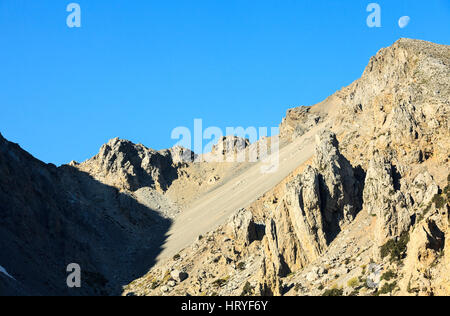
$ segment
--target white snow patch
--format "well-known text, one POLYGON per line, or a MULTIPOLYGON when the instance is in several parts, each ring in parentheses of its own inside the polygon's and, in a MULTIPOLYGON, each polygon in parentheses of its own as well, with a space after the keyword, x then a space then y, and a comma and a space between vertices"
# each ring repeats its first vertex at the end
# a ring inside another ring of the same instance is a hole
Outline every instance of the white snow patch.
POLYGON ((1 266, 0 267, 0 273, 2 273, 6 275, 8 277, 14 280, 16 279, 10 275, 6 270, 6 269, 1 266))

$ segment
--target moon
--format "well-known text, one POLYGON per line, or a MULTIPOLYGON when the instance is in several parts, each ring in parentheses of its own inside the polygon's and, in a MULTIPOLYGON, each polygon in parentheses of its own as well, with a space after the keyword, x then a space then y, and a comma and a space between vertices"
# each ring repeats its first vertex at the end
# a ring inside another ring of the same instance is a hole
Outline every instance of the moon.
POLYGON ((398 22, 399 27, 402 28, 402 29, 407 27, 410 22, 411 18, 408 16, 404 16, 400 18, 398 22))

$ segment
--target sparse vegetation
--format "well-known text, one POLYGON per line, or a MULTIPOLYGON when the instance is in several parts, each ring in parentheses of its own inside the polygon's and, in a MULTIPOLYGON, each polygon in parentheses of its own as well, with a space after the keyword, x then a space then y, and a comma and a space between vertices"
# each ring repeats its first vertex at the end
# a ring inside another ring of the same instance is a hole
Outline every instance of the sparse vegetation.
POLYGON ((254 292, 254 287, 247 281, 245 285, 244 286, 243 290, 241 294, 241 296, 252 296, 254 292))
POLYGON ((180 259, 181 258, 180 254, 176 254, 173 258, 174 261, 176 261, 180 259))
POLYGON ((410 239, 409 232, 405 232, 400 236, 398 240, 393 240, 395 239, 390 240, 384 245, 381 248, 381 256, 383 259, 389 256, 390 256, 390 261, 393 262, 399 262, 403 260, 406 254, 407 249, 407 245, 410 239))
POLYGON ((220 288, 226 285, 228 282, 230 278, 228 275, 227 277, 226 277, 222 279, 217 279, 217 280, 213 282, 213 284, 216 288, 220 288))
POLYGON ((448 202, 450 199, 450 173, 447 178, 447 185, 444 189, 443 192, 446 196, 448 202))
POLYGON ((362 270, 362 275, 365 275, 366 273, 367 265, 363 265, 361 266, 362 270))
POLYGON ((158 281, 157 280, 153 280, 155 281, 152 281, 151 285, 151 289, 154 290, 160 285, 158 281))
POLYGON ((436 194, 433 198, 432 202, 435 204, 436 208, 441 209, 445 206, 446 202, 445 198, 441 195, 440 194, 436 194))
POLYGON ((417 222, 421 222, 429 212, 431 210, 432 206, 432 204, 430 203, 419 216, 417 222))
POLYGON ((355 289, 348 295, 351 297, 355 297, 359 296, 359 289, 355 289))
POLYGON ((442 194, 436 194, 433 198, 432 202, 435 204, 436 208, 441 209, 450 201, 450 173, 447 178, 447 186, 443 189, 442 194))
POLYGON ((381 295, 388 294, 392 293, 397 287, 397 282, 392 282, 394 283, 385 283, 381 289, 377 292, 377 295, 381 295))
POLYGON ((391 281, 393 279, 397 278, 397 274, 393 271, 392 270, 388 270, 388 271, 384 273, 381 277, 381 280, 391 281))
POLYGON ((163 278, 163 281, 161 282, 166 283, 171 279, 171 276, 170 271, 167 270, 163 278))
POLYGON ((357 277, 353 277, 355 278, 350 279, 347 283, 348 286, 352 288, 357 288, 355 287, 359 286, 360 283, 358 278, 357 277))
POLYGON ((433 197, 432 201, 426 208, 423 212, 423 213, 419 215, 418 220, 418 222, 422 221, 429 212, 431 209, 433 204, 434 204, 436 208, 441 209, 450 201, 450 173, 447 179, 447 185, 443 190, 441 194, 437 194, 433 197))
POLYGON ((343 296, 343 290, 338 288, 334 288, 326 290, 325 291, 322 295, 322 296, 326 297, 339 296, 343 296))

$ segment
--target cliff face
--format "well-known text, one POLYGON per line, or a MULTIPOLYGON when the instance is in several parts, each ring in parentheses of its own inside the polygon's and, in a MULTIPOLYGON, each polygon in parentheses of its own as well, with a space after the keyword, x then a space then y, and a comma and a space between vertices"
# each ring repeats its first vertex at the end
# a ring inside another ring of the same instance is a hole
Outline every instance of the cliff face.
POLYGON ((449 203, 447 178, 449 174, 450 130, 448 123, 450 106, 450 47, 414 40, 403 39, 384 49, 371 59, 361 78, 316 106, 291 109, 281 124, 282 143, 286 143, 316 135, 317 143, 314 157, 258 200, 236 214, 230 222, 207 234, 173 258, 158 265, 146 276, 130 284, 124 292, 142 295, 241 295, 400 295, 448 295, 448 225, 449 203), (260 227, 256 238, 229 233, 229 227, 237 227, 236 222, 240 222, 239 228, 246 232, 252 227, 260 227), (173 269, 185 271, 189 277, 182 283, 163 277, 173 269), (243 216, 245 220, 237 221, 235 216, 243 216))

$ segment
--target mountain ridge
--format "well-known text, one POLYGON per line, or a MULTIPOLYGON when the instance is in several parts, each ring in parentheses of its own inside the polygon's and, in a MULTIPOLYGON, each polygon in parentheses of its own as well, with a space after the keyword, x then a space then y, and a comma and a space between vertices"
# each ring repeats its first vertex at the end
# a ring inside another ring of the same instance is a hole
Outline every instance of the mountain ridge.
POLYGON ((443 197, 442 192, 448 192, 449 128, 449 67, 450 47, 421 41, 401 39, 390 47, 380 50, 370 61, 361 78, 337 92, 319 105, 290 109, 280 129, 285 142, 292 143, 310 137, 309 133, 320 135, 321 131, 329 131, 337 141, 331 141, 331 148, 319 138, 314 157, 302 164, 288 177, 255 201, 250 198, 247 206, 182 250, 171 259, 167 258, 157 264, 146 276, 131 283, 124 292, 140 295, 319 295, 330 293, 349 295, 448 295, 449 252, 444 249, 449 233, 449 197, 443 197), (313 160, 327 152, 339 151, 355 172, 338 177, 342 163, 329 171, 313 160), (339 228, 333 239, 327 243, 325 236, 330 233, 325 219, 333 207, 326 201, 332 201, 339 214, 352 214, 352 209, 356 210, 353 220, 341 221, 348 216, 338 216, 339 228), (354 177, 363 184, 360 210, 357 202, 337 203, 346 200, 341 181, 347 182, 354 177), (171 279, 165 280, 163 276, 173 270, 184 271, 190 278, 181 282, 171 279), (369 268, 373 262, 384 275, 372 275, 369 268), (252 227, 263 226, 262 235, 255 239, 252 227), (389 253, 396 249, 401 253, 389 257, 389 253), (237 228, 245 234, 235 234, 237 228), (364 281, 375 277, 370 283, 364 281))
MULTIPOLYGON (((371 58, 361 77, 317 105, 289 109, 280 126, 279 168, 273 175, 260 173, 264 163, 194 162, 197 154, 179 147, 158 151, 116 137, 103 145, 98 154, 82 163, 73 163, 59 167, 41 162, 0 135, 0 247, 0 263, 16 280, 9 279, 0 274, 0 294, 57 295, 317 295, 336 289, 345 294, 445 295, 450 293, 448 276, 450 271, 448 178, 449 171, 450 47, 411 39, 401 39, 371 58), (80 263, 88 281, 81 289, 67 289, 65 267, 71 262, 80 263), (396 277, 391 280, 378 280, 376 288, 366 287, 362 281, 371 277, 368 268, 372 261, 396 277), (391 258, 385 253, 400 247, 401 253, 391 258)), ((216 154, 225 156, 230 144, 238 144, 247 151, 252 145, 244 140, 228 138, 215 147, 216 154)), ((232 145, 231 155, 237 154, 232 145)))

